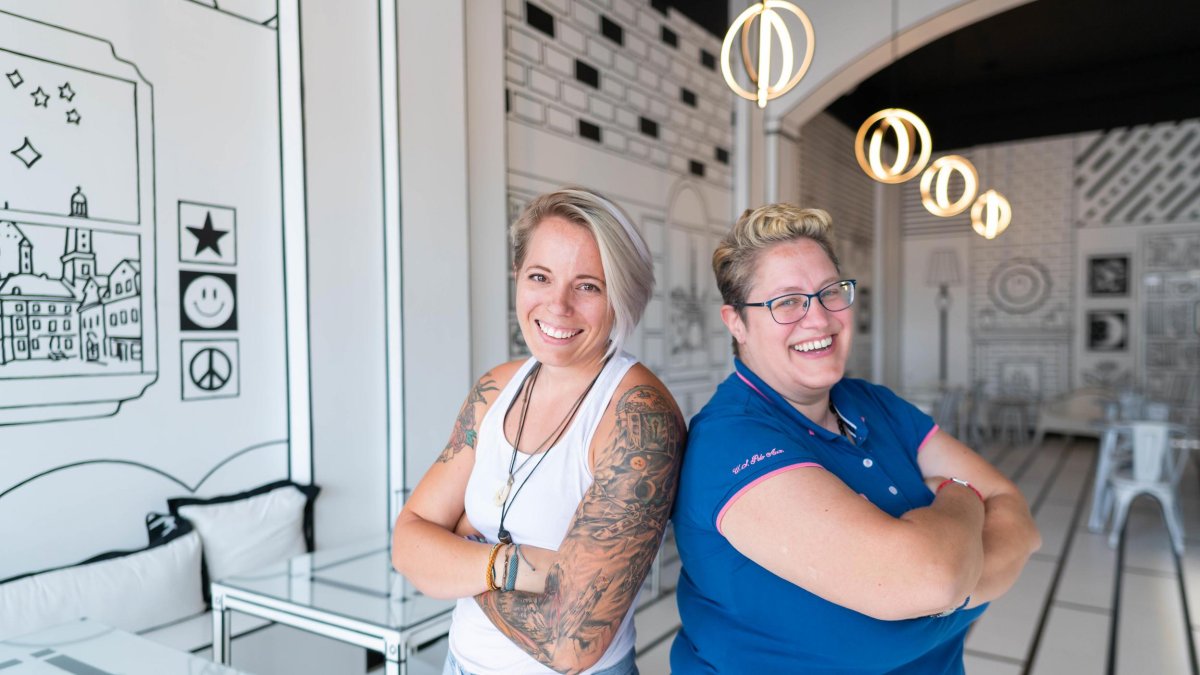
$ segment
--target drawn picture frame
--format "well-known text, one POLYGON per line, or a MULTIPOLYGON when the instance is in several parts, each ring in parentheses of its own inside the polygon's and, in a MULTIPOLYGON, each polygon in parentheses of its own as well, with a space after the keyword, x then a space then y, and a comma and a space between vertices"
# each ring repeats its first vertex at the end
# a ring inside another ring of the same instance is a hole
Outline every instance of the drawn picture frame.
POLYGON ((1129 340, 1129 333, 1128 312, 1124 310, 1095 310, 1087 312, 1087 350, 1095 352, 1122 352, 1128 350, 1129 340))
POLYGON ((1129 296, 1130 280, 1130 257, 1124 254, 1088 256, 1086 288, 1090 297, 1125 297, 1129 296))

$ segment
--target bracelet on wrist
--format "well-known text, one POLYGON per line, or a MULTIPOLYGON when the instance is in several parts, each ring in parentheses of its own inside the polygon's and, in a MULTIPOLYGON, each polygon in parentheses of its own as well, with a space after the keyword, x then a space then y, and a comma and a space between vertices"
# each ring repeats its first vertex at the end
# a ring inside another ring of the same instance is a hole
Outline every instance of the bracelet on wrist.
POLYGON ((963 479, 955 477, 951 477, 941 482, 935 490, 935 495, 941 491, 946 486, 952 483, 957 484, 970 489, 979 499, 981 503, 987 503, 980 491, 969 482, 963 479))
POLYGON ((519 551, 520 545, 516 544, 509 554, 508 560, 506 563, 506 577, 503 590, 507 592, 515 589, 516 580, 520 561, 519 551))
POLYGON ((488 591, 498 591, 502 589, 495 581, 495 563, 497 555, 500 549, 505 544, 497 542, 491 549, 485 571, 485 579, 488 591))

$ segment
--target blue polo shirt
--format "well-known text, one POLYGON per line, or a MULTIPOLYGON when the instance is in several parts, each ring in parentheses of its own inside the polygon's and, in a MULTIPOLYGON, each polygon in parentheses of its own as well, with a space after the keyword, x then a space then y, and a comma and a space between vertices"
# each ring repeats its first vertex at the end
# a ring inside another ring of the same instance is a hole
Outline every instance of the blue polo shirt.
POLYGON ((846 377, 831 389, 831 399, 854 443, 811 422, 737 359, 734 372, 692 422, 672 521, 683 568, 676 594, 682 625, 670 652, 673 673, 836 673, 840 675, 894 673, 963 674, 962 649, 966 631, 985 606, 939 618, 882 621, 831 603, 771 573, 737 551, 719 531, 725 510, 755 484, 783 471, 821 466, 894 518, 933 501, 917 463, 918 448, 938 429, 931 418, 884 387, 846 377))

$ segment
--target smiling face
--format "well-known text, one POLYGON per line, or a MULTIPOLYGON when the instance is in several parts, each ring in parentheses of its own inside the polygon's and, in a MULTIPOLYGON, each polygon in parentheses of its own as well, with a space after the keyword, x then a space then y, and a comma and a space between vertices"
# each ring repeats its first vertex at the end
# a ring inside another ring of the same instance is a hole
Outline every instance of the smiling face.
POLYGON ((523 264, 516 272, 516 303, 518 319, 523 336, 533 355, 542 363, 551 366, 592 366, 604 357, 613 324, 613 314, 608 304, 605 277, 598 245, 588 229, 552 215, 539 223, 533 232, 523 264))
MULTIPOLYGON (((740 359, 768 384, 795 405, 806 406, 825 403, 830 388, 843 377, 852 342, 853 330, 853 308, 830 313, 813 297, 806 315, 798 322, 787 325, 777 324, 766 307, 748 307, 743 309, 744 319, 729 305, 722 307, 722 317, 739 345, 740 359)), ((761 302, 789 293, 814 293, 842 278, 830 258, 818 244, 806 238, 777 244, 759 254, 755 265, 756 271, 747 301, 761 302)))
POLYGON ((234 310, 234 294, 228 283, 219 277, 207 275, 196 278, 185 288, 183 301, 185 312, 192 322, 204 328, 214 328, 224 325, 230 318, 234 310))

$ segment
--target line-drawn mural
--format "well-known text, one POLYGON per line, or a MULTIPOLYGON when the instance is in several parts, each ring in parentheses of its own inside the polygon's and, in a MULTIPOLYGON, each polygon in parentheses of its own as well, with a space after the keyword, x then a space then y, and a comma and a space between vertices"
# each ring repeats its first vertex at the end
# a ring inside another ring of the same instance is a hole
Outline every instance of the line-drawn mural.
POLYGON ((140 396, 157 377, 157 337, 155 327, 155 227, 152 88, 133 64, 118 59, 93 38, 0 12, 0 69, 6 74, 7 86, 0 82, 0 147, 10 151, 0 157, 0 356, 0 425, 113 414, 122 402, 140 396))
POLYGON ((0 0, 0 466, 0 540, 13 555, 0 556, 0 577, 81 560, 104 551, 145 545, 144 514, 183 492, 229 493, 288 477, 291 470, 284 242, 284 188, 303 157, 281 152, 296 143, 282 120, 299 119, 299 110, 280 88, 300 75, 286 46, 298 40, 296 20, 277 28, 277 0, 164 0, 148 3, 137 0, 0 0), (222 471, 219 482, 205 477, 239 456, 237 471, 222 471), (240 454, 238 450, 270 445, 271 452, 240 454))

